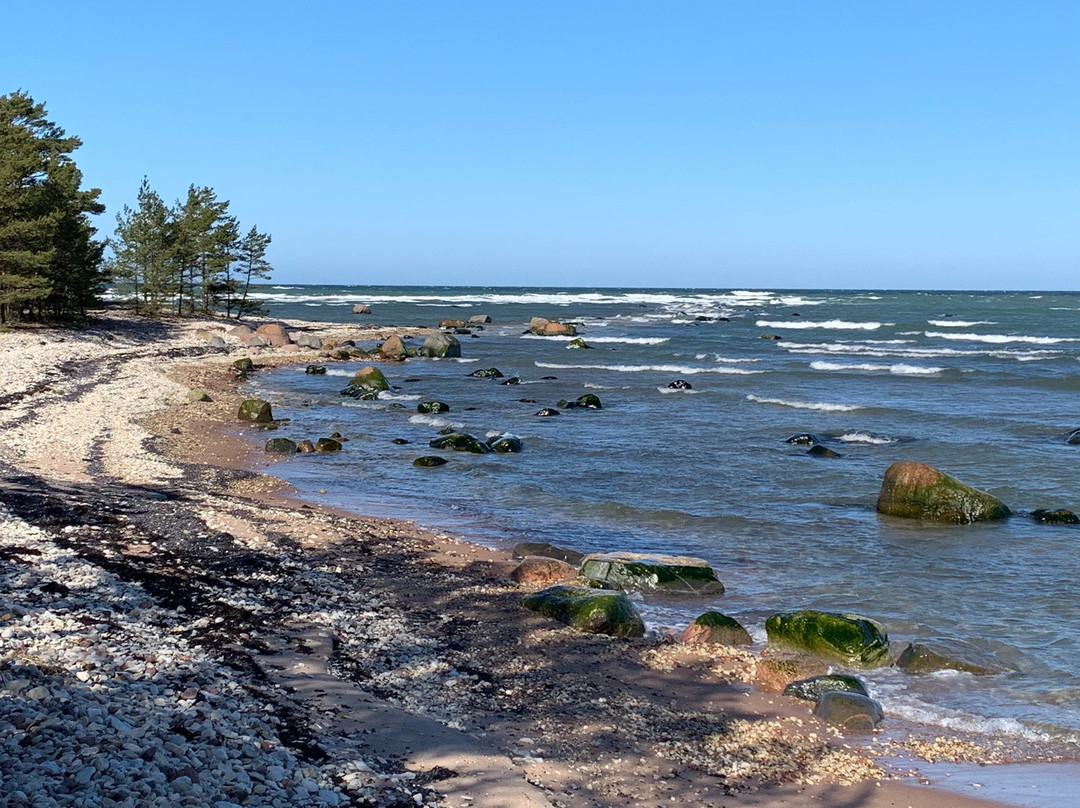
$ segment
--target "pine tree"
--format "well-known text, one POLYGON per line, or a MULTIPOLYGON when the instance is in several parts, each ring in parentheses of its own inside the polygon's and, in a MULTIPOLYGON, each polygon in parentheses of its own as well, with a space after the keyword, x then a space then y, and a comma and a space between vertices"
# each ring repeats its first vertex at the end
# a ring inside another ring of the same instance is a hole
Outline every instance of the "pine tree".
POLYGON ((98 201, 99 189, 81 190, 82 174, 70 156, 81 144, 80 138, 66 136, 62 129, 46 118, 46 108, 21 91, 0 97, 0 323, 27 315, 39 317, 84 316, 86 308, 96 302, 103 287, 102 257, 103 245, 92 237, 97 233, 88 216, 105 211, 98 201))
POLYGON ((115 237, 110 241, 114 254, 108 265, 117 292, 126 298, 136 312, 143 311, 151 315, 159 313, 164 307, 174 302, 180 288, 174 273, 171 253, 174 235, 174 214, 156 192, 150 188, 148 179, 144 177, 138 193, 138 208, 134 210, 127 204, 117 218, 115 237))
POLYGON ((239 266, 241 295, 235 303, 238 320, 242 314, 254 314, 263 312, 261 304, 248 298, 253 280, 267 280, 274 269, 265 258, 266 251, 272 240, 270 234, 260 233, 254 225, 238 244, 237 257, 239 266))

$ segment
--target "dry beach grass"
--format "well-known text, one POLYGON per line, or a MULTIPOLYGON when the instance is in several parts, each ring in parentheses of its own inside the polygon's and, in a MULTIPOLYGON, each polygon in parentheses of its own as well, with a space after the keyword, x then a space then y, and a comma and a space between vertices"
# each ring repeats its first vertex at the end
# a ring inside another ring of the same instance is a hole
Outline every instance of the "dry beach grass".
MULTIPOLYGON (((202 330, 224 334, 221 322, 159 324, 104 313, 86 330, 31 329, 0 333, 0 796, 9 805, 245 805, 648 806, 671 805, 973 806, 987 803, 923 787, 883 761, 882 754, 917 751, 918 739, 845 739, 812 717, 804 704, 754 688, 758 657, 732 649, 689 649, 661 636, 628 641, 576 633, 519 607, 523 585, 509 581, 509 555, 400 522, 373 519, 304 503, 269 473, 274 461, 256 450, 264 435, 240 430, 233 419, 241 398, 229 366, 246 348, 210 349, 202 330), (195 386, 209 391, 211 401, 190 403, 186 393, 195 386)), ((936 755, 992 761, 994 748, 929 738, 936 755)), ((255 356, 258 365, 313 360, 314 354, 265 351, 255 356)), ((327 325, 325 334, 376 340, 390 331, 327 325)))

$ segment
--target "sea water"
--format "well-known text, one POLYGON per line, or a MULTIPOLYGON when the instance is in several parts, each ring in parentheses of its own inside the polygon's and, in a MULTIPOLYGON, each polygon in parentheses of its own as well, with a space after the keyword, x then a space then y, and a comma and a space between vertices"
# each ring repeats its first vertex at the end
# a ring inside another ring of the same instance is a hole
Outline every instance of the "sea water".
POLYGON ((493 321, 461 339, 461 359, 416 359, 383 368, 395 390, 370 403, 339 395, 360 362, 329 362, 327 376, 306 375, 302 365, 257 375, 251 389, 272 399, 276 416, 292 419, 282 434, 315 439, 338 430, 349 439, 340 455, 297 456, 273 469, 311 497, 368 514, 404 518, 496 546, 543 540, 585 551, 627 550, 695 555, 708 559, 727 588, 724 596, 691 602, 644 597, 638 602, 650 626, 679 628, 707 608, 733 615, 762 643, 764 619, 775 611, 808 608, 857 613, 883 624, 893 641, 962 641, 1012 672, 991 677, 949 672, 913 677, 892 668, 863 674, 890 715, 960 730, 1044 738, 1075 749, 1080 728, 1080 528, 1037 524, 1028 514, 1038 508, 1080 509, 1080 447, 1066 444, 1066 434, 1080 426, 1080 294, 912 292, 277 286, 261 295, 273 317, 434 327, 442 319, 488 314, 493 321), (1017 515, 999 522, 954 526, 883 517, 874 510, 884 470, 896 460, 924 461, 1005 501, 1017 515), (448 425, 480 436, 514 433, 526 444, 522 454, 484 456, 441 452, 451 463, 438 469, 412 467, 437 432, 448 425), (532 316, 573 322, 590 349, 569 349, 567 338, 539 338, 525 332, 532 316), (599 396, 604 407, 539 418, 537 411, 588 392, 599 396), (819 459, 786 438, 811 432, 842 457, 819 459), (421 399, 447 402, 450 413, 426 416, 415 411, 421 399), (473 370, 498 367, 504 379, 469 378, 473 370), (370 317, 350 313, 358 301, 372 305, 370 317), (689 382, 690 390, 668 387, 676 378, 689 382))

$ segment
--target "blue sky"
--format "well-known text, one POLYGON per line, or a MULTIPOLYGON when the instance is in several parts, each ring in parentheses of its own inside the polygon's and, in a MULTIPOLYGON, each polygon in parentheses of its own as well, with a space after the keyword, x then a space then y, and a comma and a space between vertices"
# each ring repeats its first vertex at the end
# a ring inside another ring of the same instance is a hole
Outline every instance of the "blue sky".
POLYGON ((47 105, 52 119, 85 141, 76 156, 88 184, 103 188, 102 232, 112 232, 115 212, 134 199, 143 174, 166 199, 181 197, 190 183, 213 186, 242 222, 272 233, 275 280, 286 282, 698 287, 1080 289, 1080 108, 1078 104, 1080 5, 1061 3, 559 2, 103 3, 14 4, 4 12, 6 29, 33 33, 6 39, 0 54, 0 92, 22 89, 47 105))

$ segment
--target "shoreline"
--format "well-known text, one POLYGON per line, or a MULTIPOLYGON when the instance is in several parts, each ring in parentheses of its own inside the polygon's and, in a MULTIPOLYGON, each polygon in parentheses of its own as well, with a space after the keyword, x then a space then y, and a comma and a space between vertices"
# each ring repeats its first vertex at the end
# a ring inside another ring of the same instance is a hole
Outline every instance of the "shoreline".
MULTIPOLYGON (((50 543, 115 578, 117 587, 138 587, 154 604, 134 611, 163 611, 155 619, 181 629, 190 655, 203 654, 210 676, 226 668, 249 680, 252 702, 272 706, 286 733, 257 728, 276 754, 292 754, 297 775, 277 779, 283 801, 307 793, 310 804, 338 804, 344 794, 356 804, 547 805, 701 804, 722 797, 724 804, 770 806, 815 799, 825 805, 992 805, 944 790, 866 776, 873 765, 857 737, 840 738, 810 717, 804 704, 753 689, 740 679, 737 658, 680 659, 679 648, 655 640, 625 641, 572 633, 516 606, 523 590, 505 577, 513 565, 506 554, 391 520, 367 518, 304 502, 286 484, 262 472, 274 465, 229 419, 240 399, 228 363, 247 352, 209 350, 196 330, 224 324, 187 322, 167 327, 115 317, 83 332, 0 333, 0 343, 23 377, 0 382, 0 422, 8 439, 3 451, 6 555, 22 577, 33 573, 11 545, 50 554, 50 543), (190 387, 209 389, 210 403, 180 403, 190 387)), ((12 625, 34 623, 39 612, 87 611, 70 602, 71 585, 59 584, 1 624, 18 647, 0 657, 0 676, 11 691, 6 666, 28 667, 19 650, 32 640, 12 625)), ((86 681, 59 666, 45 687, 51 692, 99 681, 83 659, 86 681)), ((315 353, 257 355, 258 364, 311 361, 315 353)), ((179 706, 187 712, 219 695, 201 687, 179 706)), ((277 804, 251 786, 241 804, 277 804)), ((168 778, 163 788, 187 788, 191 773, 168 778)), ((138 621, 139 614, 118 609, 112 622, 138 621)), ((89 763, 58 778, 82 777, 89 763)), ((290 767, 288 760, 246 768, 290 767)), ((357 326, 332 326, 354 334, 357 326)))

